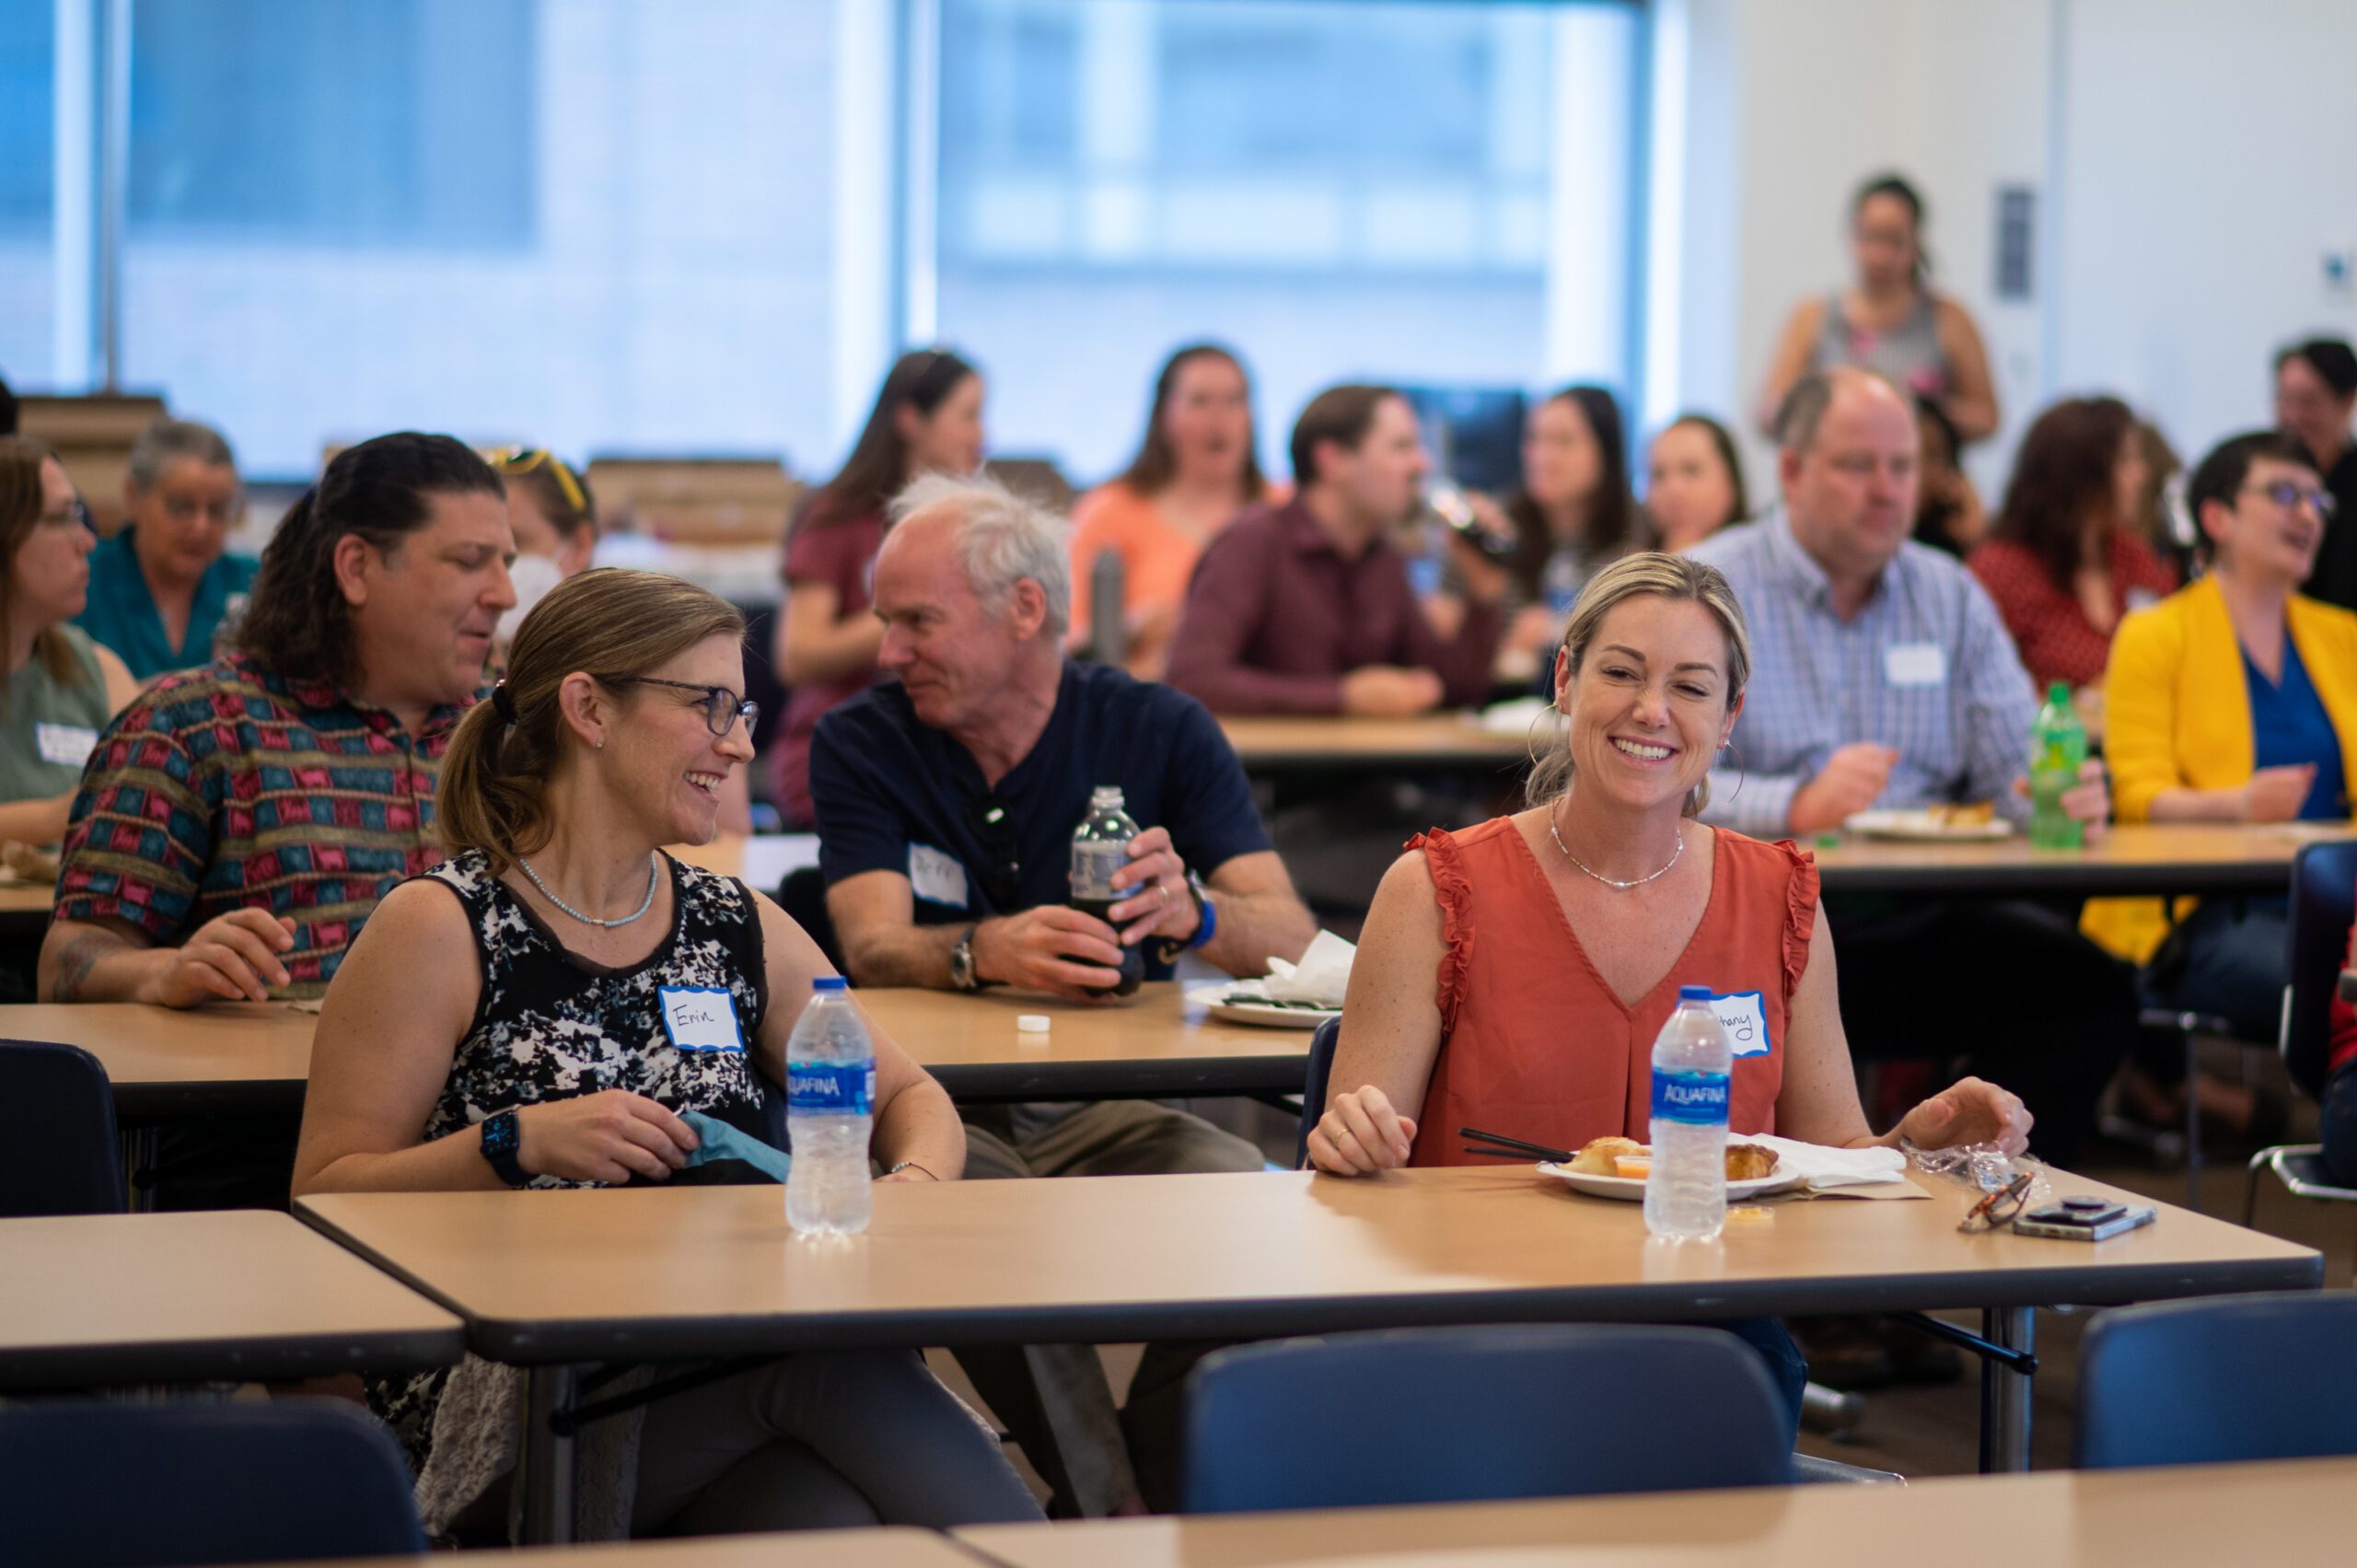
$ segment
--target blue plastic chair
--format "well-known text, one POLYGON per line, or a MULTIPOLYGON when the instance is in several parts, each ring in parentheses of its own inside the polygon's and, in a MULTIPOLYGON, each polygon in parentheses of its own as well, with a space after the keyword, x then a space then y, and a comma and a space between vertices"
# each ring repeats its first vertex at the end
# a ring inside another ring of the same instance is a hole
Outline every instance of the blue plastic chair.
MULTIPOLYGON (((2348 954, 2351 925, 2357 921, 2357 841, 2306 845, 2293 857, 2287 943, 2288 984, 2280 1048, 2288 1074, 2299 1091, 2320 1099, 2328 1070, 2331 1003, 2348 954)), ((2297 1197, 2357 1203, 2357 1191, 2334 1184, 2322 1164, 2320 1144, 2284 1144, 2259 1150, 2248 1160, 2242 1222, 2248 1226, 2254 1217, 2258 1172, 2268 1168, 2297 1197)))
POLYGON ((1307 1139, 1322 1115, 1333 1061, 1339 1040, 1340 1016, 1319 1023, 1313 1036, 1306 1062, 1302 1113, 1297 1136, 1295 1169, 1306 1167, 1308 1161, 1307 1139))
POLYGON ((175 1568, 179 1565, 273 1562, 423 1552, 428 1546, 412 1502, 411 1473, 388 1431, 358 1409, 339 1400, 293 1400, 263 1403, 145 1404, 91 1402, 25 1404, 0 1412, 0 1558, 28 1566, 73 1563, 79 1568, 175 1568))
POLYGON ((2082 1468, 2114 1468, 2357 1455, 2357 1293, 2257 1294, 2147 1305, 2103 1313, 2093 1319, 2082 1347, 2074 1464, 2082 1468))
POLYGON ((124 1197, 113 1099, 105 1069, 90 1052, 68 1044, 0 1040, 0 1104, 10 1109, 8 1136, 0 1140, 0 1217, 110 1214, 123 1211, 124 1197))
POLYGON ((1778 1397, 1756 1353, 1730 1334, 1691 1327, 1554 1326, 1403 1330, 1263 1343, 1224 1350, 1203 1360, 1191 1378, 1182 1455, 1182 1512, 1190 1514, 1476 1501, 1788 1483, 1794 1478, 1778 1397))

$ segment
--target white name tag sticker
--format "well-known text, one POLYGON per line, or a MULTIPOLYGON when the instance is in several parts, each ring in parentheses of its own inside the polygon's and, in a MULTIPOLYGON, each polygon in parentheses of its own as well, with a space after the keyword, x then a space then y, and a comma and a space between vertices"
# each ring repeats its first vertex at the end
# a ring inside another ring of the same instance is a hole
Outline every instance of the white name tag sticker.
POLYGON ((76 726, 40 723, 35 726, 38 750, 42 761, 78 768, 86 763, 98 740, 98 731, 76 726))
POLYGON ((1734 1057, 1768 1055, 1773 1049, 1765 1015, 1763 993, 1758 990, 1715 996, 1711 999, 1712 1009, 1729 1036, 1734 1057))
POLYGON ((680 1051, 743 1052, 744 1046, 730 991, 722 987, 664 986, 657 989, 664 1027, 672 1045, 680 1051))
POLYGON ((963 910, 970 906, 967 877, 962 865, 953 856, 931 846, 913 842, 910 845, 909 876, 915 896, 929 902, 963 910))
POLYGON ((1934 643, 1895 644, 1885 651, 1886 680, 1892 687, 1917 688, 1943 685, 1948 679, 1945 650, 1934 643))

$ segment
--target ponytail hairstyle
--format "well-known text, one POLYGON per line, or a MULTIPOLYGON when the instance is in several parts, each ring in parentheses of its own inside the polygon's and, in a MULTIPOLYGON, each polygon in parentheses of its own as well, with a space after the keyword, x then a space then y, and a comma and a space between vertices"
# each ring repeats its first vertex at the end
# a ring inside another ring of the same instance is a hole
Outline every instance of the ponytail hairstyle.
POLYGON ((336 579, 335 551, 342 537, 354 535, 388 557, 431 521, 434 495, 478 494, 505 501, 502 481, 480 455, 449 436, 402 432, 375 437, 335 455, 319 480, 283 517, 263 552, 245 614, 235 632, 236 646, 260 667, 283 677, 322 679, 347 690, 362 676, 352 613, 336 579))
POLYGON ((548 802, 548 785, 570 761, 569 749, 577 743, 562 713, 558 693, 567 677, 579 672, 616 691, 712 637, 743 638, 742 613, 711 592, 668 574, 624 568, 594 568, 561 582, 525 617, 511 645, 506 673, 491 700, 476 703, 460 721, 441 763, 437 796, 437 836, 446 854, 483 852, 494 875, 547 844, 555 826, 548 802))

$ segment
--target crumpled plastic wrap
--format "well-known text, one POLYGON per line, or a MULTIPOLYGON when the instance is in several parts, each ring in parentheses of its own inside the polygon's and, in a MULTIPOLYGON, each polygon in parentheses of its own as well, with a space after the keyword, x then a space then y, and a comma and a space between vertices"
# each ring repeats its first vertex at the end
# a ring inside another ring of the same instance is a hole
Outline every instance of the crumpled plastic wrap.
POLYGON ((1982 1143, 1926 1149, 1909 1143, 1904 1145, 1911 1163, 1928 1176, 1963 1183, 1983 1193, 1998 1192, 2026 1171, 2033 1177, 2022 1205, 2026 1209, 2050 1202, 2054 1193, 2044 1163, 2028 1155, 2010 1156, 1997 1144, 1982 1143))

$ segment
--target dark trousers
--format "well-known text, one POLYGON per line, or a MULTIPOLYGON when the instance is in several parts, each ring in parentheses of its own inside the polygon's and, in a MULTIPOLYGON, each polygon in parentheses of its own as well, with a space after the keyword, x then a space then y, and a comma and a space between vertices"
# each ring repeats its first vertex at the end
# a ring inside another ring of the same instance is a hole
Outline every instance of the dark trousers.
POLYGON ((2079 934, 2073 911, 2029 903, 1972 900, 1930 905, 1828 898, 1824 904, 1836 946, 1842 1016, 1853 1056, 1860 1060, 1925 1059, 1953 1063, 2018 1095, 2036 1119, 2032 1148, 2043 1158, 2066 1166, 2075 1161, 2093 1129, 2097 1098, 2134 1044, 2137 1001, 2132 970, 2079 934))

